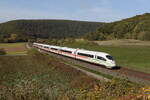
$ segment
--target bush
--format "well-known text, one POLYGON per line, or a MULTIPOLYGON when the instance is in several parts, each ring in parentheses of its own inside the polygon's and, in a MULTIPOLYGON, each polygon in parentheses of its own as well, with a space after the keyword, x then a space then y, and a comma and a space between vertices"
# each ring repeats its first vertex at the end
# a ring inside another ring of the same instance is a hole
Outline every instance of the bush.
POLYGON ((34 56, 42 54, 36 49, 34 47, 33 49, 29 49, 27 53, 29 55, 34 56))
POLYGON ((142 31, 144 32, 140 32, 138 36, 138 39, 141 40, 150 40, 150 33, 146 31, 142 31))
POLYGON ((5 52, 4 48, 0 48, 0 55, 6 55, 6 50, 5 52))
POLYGON ((106 40, 106 35, 104 33, 100 32, 89 32, 91 33, 87 33, 84 37, 84 39, 91 40, 91 41, 98 40, 106 40))

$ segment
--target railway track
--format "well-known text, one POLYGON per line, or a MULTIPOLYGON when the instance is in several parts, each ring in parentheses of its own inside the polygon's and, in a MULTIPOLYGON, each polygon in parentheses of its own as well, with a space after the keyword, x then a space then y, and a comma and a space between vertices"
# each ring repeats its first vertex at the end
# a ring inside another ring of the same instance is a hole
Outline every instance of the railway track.
POLYGON ((110 75, 114 77, 121 78, 125 78, 129 80, 130 81, 135 82, 139 84, 141 84, 150 85, 150 74, 142 72, 136 71, 126 68, 122 67, 118 67, 114 69, 108 69, 103 66, 98 65, 94 64, 93 64, 86 62, 71 58, 60 55, 53 53, 52 53, 45 51, 42 50, 43 52, 48 53, 48 54, 61 59, 65 60, 66 62, 70 62, 74 64, 82 66, 91 70, 96 71, 101 73, 110 75))

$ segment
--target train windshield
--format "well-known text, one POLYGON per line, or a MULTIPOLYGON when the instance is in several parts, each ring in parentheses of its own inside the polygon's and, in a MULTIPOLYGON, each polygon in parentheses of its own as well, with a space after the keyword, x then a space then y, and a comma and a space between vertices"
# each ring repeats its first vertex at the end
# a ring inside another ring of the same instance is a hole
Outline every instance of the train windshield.
POLYGON ((100 60, 106 61, 106 59, 102 57, 98 56, 97 55, 97 59, 101 59, 100 60))
POLYGON ((110 60, 114 60, 112 56, 108 55, 106 55, 106 59, 107 58, 110 60))

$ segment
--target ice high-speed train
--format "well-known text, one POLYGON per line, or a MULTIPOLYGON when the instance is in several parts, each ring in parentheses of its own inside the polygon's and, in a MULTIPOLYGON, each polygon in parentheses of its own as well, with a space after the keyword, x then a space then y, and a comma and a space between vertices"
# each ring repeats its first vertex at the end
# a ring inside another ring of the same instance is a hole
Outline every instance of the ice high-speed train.
POLYGON ((82 49, 78 49, 65 47, 56 46, 44 44, 38 43, 33 43, 33 46, 39 49, 54 53, 65 56, 81 60, 86 61, 91 63, 100 64, 98 65, 103 65, 107 68, 113 68, 117 65, 116 64, 113 58, 110 54, 102 52, 91 51, 82 49))

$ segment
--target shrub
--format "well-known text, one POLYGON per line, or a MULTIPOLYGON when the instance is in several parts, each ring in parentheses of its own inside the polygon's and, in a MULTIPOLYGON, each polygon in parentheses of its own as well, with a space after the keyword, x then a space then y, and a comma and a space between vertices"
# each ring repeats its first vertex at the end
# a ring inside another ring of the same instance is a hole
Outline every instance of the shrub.
POLYGON ((34 56, 42 54, 36 49, 34 47, 33 49, 29 49, 27 53, 29 55, 34 56))
POLYGON ((144 32, 140 32, 138 36, 138 39, 141 40, 150 40, 150 33, 146 31, 142 31, 144 32))
POLYGON ((106 40, 106 35, 104 33, 100 32, 92 32, 88 33, 83 37, 88 40, 93 40, 91 41, 96 40, 106 40))
POLYGON ((4 48, 0 48, 0 55, 6 55, 6 50, 5 52, 4 48))

